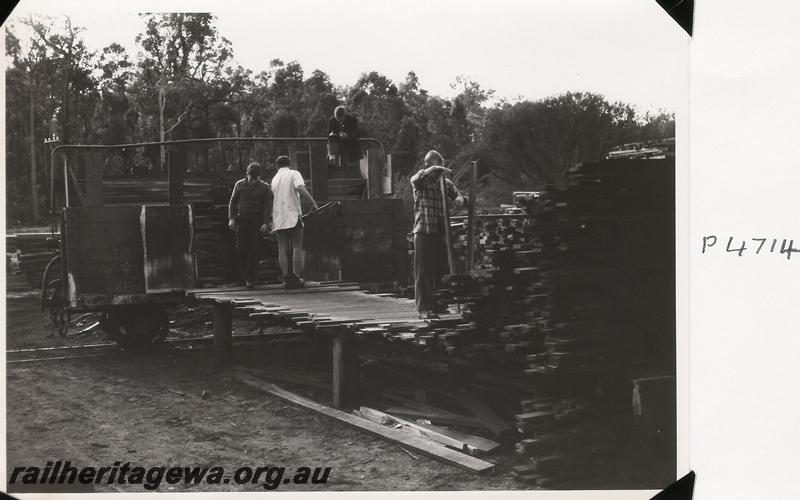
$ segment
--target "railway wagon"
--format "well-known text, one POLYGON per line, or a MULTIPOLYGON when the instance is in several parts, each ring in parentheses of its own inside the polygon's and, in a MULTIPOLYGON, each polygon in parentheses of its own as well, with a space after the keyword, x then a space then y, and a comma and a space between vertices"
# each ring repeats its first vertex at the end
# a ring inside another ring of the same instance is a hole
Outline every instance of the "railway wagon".
MULTIPOLYGON (((51 155, 51 199, 52 231, 58 244, 58 253, 48 265, 43 275, 42 298, 61 334, 65 334, 72 314, 89 311, 102 313, 101 327, 121 345, 137 346, 164 338, 169 331, 169 308, 185 302, 187 290, 210 284, 230 283, 235 280, 232 239, 226 227, 226 205, 231 186, 252 159, 269 166, 277 154, 288 154, 306 179, 317 202, 338 201, 336 209, 311 223, 307 244, 307 272, 311 279, 387 280, 396 275, 403 255, 403 234, 396 229, 403 202, 386 199, 386 156, 379 140, 361 139, 365 158, 347 168, 331 168, 325 156, 325 138, 260 138, 196 139, 120 145, 62 145, 54 148, 51 155)), ((277 259, 265 259, 273 265, 277 259)))

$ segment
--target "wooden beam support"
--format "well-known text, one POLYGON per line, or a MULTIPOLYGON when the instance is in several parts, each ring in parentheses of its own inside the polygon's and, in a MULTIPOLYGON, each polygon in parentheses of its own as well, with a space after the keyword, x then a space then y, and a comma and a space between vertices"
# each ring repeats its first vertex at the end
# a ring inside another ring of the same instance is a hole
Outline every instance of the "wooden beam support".
POLYGON ((221 367, 227 367, 231 365, 232 359, 232 330, 233 304, 229 302, 215 302, 213 312, 214 344, 214 365, 221 367))
POLYGON ((358 407, 358 384, 359 380, 358 359, 358 350, 357 341, 349 334, 337 334, 332 339, 332 349, 333 361, 332 365, 333 375, 333 406, 338 409, 358 407))

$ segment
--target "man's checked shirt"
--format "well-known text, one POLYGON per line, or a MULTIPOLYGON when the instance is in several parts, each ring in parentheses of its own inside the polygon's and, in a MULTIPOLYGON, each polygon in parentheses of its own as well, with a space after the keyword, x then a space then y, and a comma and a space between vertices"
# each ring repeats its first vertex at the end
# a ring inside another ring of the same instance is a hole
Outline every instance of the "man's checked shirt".
MULTIPOLYGON (((420 170, 410 179, 413 188, 415 220, 412 233, 435 234, 444 233, 444 214, 440 184, 438 175, 425 175, 424 170, 420 170)), ((450 204, 461 195, 453 182, 445 178, 445 189, 450 204)))

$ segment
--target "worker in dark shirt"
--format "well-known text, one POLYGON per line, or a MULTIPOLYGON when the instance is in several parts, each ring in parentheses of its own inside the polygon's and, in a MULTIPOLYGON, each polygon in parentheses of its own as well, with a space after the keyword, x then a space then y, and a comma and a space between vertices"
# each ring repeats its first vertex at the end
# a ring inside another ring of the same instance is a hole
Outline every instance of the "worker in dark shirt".
POLYGON ((334 144, 338 147, 333 148, 329 148, 329 152, 333 152, 338 148, 338 157, 329 153, 329 159, 335 163, 338 162, 339 166, 347 166, 349 161, 355 159, 360 159, 361 155, 358 147, 359 127, 357 119, 353 116, 346 113, 344 106, 338 106, 334 111, 334 115, 330 118, 328 123, 329 129, 329 144, 334 144))
POLYGON ((261 169, 259 163, 253 162, 248 165, 245 178, 235 182, 228 208, 229 222, 229 228, 235 232, 236 251, 241 273, 247 288, 253 288, 257 278, 258 249, 261 236, 269 231, 269 222, 271 218, 272 196, 269 184, 260 179, 261 169))

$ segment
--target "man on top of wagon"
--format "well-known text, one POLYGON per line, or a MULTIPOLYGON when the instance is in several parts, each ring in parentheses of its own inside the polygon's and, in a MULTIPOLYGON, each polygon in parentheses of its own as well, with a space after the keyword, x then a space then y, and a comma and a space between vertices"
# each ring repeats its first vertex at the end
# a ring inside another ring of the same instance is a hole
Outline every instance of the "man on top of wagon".
POLYGON ((229 226, 236 234, 236 251, 241 273, 247 288, 253 288, 257 278, 257 271, 260 236, 268 232, 272 206, 272 195, 269 184, 261 180, 261 167, 259 163, 253 162, 247 166, 246 177, 236 182, 234 186, 228 208, 229 226))
POLYGON ((279 263, 284 283, 285 289, 300 288, 304 286, 303 273, 304 268, 303 229, 301 197, 313 206, 315 211, 318 207, 316 202, 306 188, 302 175, 298 171, 291 168, 291 161, 289 157, 282 155, 276 159, 277 172, 271 182, 271 188, 274 195, 273 220, 273 229, 277 234, 279 263))
POLYGON ((359 125, 357 120, 354 116, 347 114, 344 106, 336 106, 333 116, 329 119, 328 126, 329 130, 328 143, 329 160, 335 164, 338 160, 339 166, 347 166, 349 161, 353 159, 360 159, 360 154, 358 145, 359 129, 359 125))

